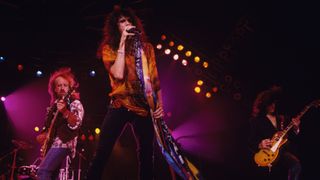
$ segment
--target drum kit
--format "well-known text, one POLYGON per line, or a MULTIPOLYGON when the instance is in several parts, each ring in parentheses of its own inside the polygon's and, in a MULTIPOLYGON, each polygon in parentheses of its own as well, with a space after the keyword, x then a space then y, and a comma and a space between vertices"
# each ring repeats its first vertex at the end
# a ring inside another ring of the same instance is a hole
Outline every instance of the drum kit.
MULTIPOLYGON (((8 175, 10 171, 10 178, 7 179, 13 180, 17 178, 20 180, 32 180, 37 179, 36 176, 39 166, 41 162, 42 158, 37 158, 31 165, 25 166, 16 167, 17 152, 20 150, 27 150, 32 148, 34 147, 30 144, 24 141, 20 140, 12 140, 12 144, 13 143, 15 147, 13 150, 2 157, 0 157, 0 162, 4 159, 10 155, 12 155, 12 163, 10 169, 11 170, 7 173, 8 175), (15 176, 15 171, 17 172, 17 176, 15 176)), ((75 177, 74 170, 70 168, 71 160, 70 156, 67 156, 65 166, 65 168, 59 170, 59 180, 74 180, 75 177)), ((79 156, 79 163, 77 179, 80 180, 81 174, 81 159, 87 160, 86 159, 80 152, 76 152, 79 156)))
MULTIPOLYGON (((15 169, 17 168, 16 166, 16 162, 17 154, 20 149, 25 150, 27 150, 32 148, 34 147, 30 144, 24 141, 18 140, 12 140, 12 144, 16 147, 13 150, 2 157, 0 158, 0 162, 4 159, 10 155, 12 155, 12 161, 10 173, 10 180, 16 179, 14 177, 15 169)), ((22 166, 18 168, 18 178, 20 179, 31 178, 31 179, 35 178, 35 175, 37 170, 37 166, 35 165, 32 165, 28 166, 22 166), (20 176, 21 174, 21 178, 20 176)))

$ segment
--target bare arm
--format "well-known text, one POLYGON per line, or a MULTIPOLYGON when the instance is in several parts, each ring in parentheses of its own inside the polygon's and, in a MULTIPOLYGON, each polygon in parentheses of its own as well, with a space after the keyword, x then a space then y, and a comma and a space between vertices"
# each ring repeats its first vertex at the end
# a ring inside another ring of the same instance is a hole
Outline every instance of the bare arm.
POLYGON ((113 65, 110 68, 110 72, 113 77, 117 79, 121 80, 124 78, 125 60, 125 43, 128 35, 129 36, 135 35, 132 33, 128 33, 127 30, 132 28, 135 26, 129 26, 122 32, 120 41, 119 48, 117 52, 117 56, 115 61, 113 65))

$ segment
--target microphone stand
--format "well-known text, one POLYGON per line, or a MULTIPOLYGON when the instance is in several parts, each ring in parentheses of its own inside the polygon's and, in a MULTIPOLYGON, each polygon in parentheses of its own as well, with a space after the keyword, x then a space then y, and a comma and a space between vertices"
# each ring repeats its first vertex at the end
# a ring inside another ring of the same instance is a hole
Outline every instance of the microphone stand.
POLYGON ((13 153, 13 160, 11 168, 11 171, 10 180, 14 180, 14 173, 16 166, 16 160, 17 152, 19 149, 20 148, 15 148, 12 153, 13 153))
POLYGON ((77 157, 79 157, 78 164, 78 180, 82 179, 80 178, 81 176, 81 165, 82 159, 87 160, 85 156, 82 156, 84 155, 80 152, 77 152, 79 156, 77 157))

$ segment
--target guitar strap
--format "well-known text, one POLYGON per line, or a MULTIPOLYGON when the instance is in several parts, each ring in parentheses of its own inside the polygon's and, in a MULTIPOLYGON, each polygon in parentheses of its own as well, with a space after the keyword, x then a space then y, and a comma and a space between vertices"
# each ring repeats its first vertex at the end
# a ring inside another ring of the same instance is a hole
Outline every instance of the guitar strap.
POLYGON ((170 166, 174 169, 176 173, 184 179, 195 179, 197 180, 201 178, 199 170, 184 156, 182 155, 181 151, 172 135, 171 134, 168 127, 163 119, 155 120, 153 117, 153 112, 156 108, 157 101, 157 97, 154 91, 153 91, 150 79, 150 75, 148 73, 148 64, 146 56, 142 56, 142 47, 139 35, 135 35, 134 50, 135 59, 136 71, 139 81, 141 90, 142 90, 147 101, 148 102, 152 119, 157 142, 160 148, 162 153, 170 166))

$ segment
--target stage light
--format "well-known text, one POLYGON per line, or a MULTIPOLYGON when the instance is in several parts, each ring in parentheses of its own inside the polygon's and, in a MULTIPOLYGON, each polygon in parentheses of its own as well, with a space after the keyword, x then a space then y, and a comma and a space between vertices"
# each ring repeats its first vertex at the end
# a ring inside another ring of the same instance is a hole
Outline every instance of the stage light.
POLYGON ((208 68, 209 65, 208 62, 204 61, 206 62, 203 62, 203 66, 204 68, 208 68))
POLYGON ((36 75, 37 77, 41 77, 43 74, 41 70, 37 70, 36 73, 36 75))
POLYGON ((89 74, 91 77, 94 77, 96 73, 94 70, 91 70, 89 74))
POLYGON ((173 57, 174 60, 178 60, 179 59, 179 55, 177 54, 176 53, 173 57))
POLYGON ((202 80, 198 80, 197 83, 199 86, 203 85, 204 82, 202 80))
POLYGON ((184 46, 182 45, 178 45, 177 48, 180 52, 181 51, 184 49, 184 46))
POLYGON ((211 97, 211 93, 209 92, 208 92, 205 94, 206 98, 210 98, 211 97))
POLYGON ((162 45, 160 44, 159 44, 155 47, 160 50, 161 48, 162 50, 162 45))
POLYGON ((194 88, 194 90, 196 93, 200 93, 201 92, 201 88, 197 86, 194 88))
POLYGON ((81 140, 84 141, 86 140, 86 137, 83 133, 81 136, 81 140))
POLYGON ((88 139, 91 141, 95 140, 94 139, 94 136, 92 135, 90 135, 88 139))
POLYGON ((100 129, 99 128, 95 128, 95 132, 96 134, 100 134, 100 129))
POLYGON ((169 49, 165 49, 164 53, 165 51, 165 54, 169 55, 171 52, 171 50, 169 49))
POLYGON ((35 132, 39 132, 39 127, 36 126, 34 129, 35 132))
POLYGON ((172 41, 170 41, 169 44, 169 46, 173 47, 174 46, 174 42, 172 41))
POLYGON ((164 35, 161 35, 161 40, 165 40, 166 39, 166 35, 162 34, 164 35))
POLYGON ((22 64, 18 64, 17 67, 18 71, 22 71, 24 67, 23 66, 22 64))
POLYGON ((5 60, 4 56, 0 56, 0 62, 5 61, 5 60))
POLYGON ((192 52, 190 51, 186 51, 185 55, 188 57, 190 57, 192 54, 192 52))
POLYGON ((212 90, 215 94, 216 93, 218 92, 218 87, 213 87, 212 90))
POLYGON ((195 56, 194 58, 194 62, 198 63, 199 61, 200 63, 200 57, 199 56, 195 56))
POLYGON ((182 61, 182 65, 185 66, 187 66, 188 63, 187 60, 183 59, 182 61))
POLYGON ((1 98, 2 103, 3 102, 7 99, 3 96, 1 98))

